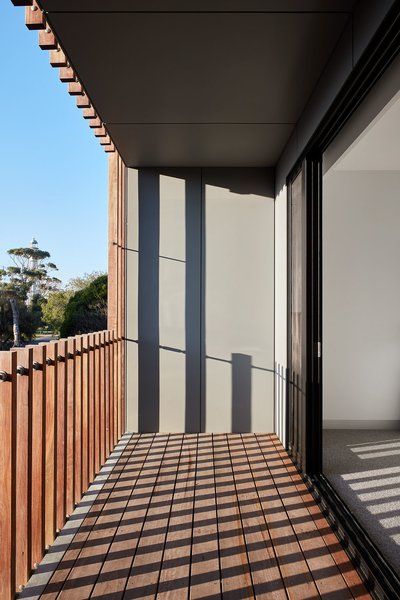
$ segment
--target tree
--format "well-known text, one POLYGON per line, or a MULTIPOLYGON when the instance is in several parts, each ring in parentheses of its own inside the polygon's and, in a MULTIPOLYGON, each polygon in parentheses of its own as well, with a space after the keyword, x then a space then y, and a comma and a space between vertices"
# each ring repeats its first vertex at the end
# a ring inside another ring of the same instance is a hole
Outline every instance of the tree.
POLYGON ((100 277, 106 275, 106 273, 99 271, 94 271, 90 273, 85 273, 81 276, 77 276, 70 279, 66 287, 66 289, 71 291, 76 292, 85 288, 94 281, 100 277))
POLYGON ((48 295, 47 300, 42 307, 43 320, 46 325, 50 327, 53 333, 58 333, 64 321, 66 308, 70 299, 73 294, 73 292, 69 290, 58 290, 48 295))
POLYGON ((65 319, 65 312, 69 301, 73 294, 85 288, 99 277, 104 276, 105 272, 94 271, 70 279, 64 289, 60 289, 49 294, 43 307, 43 315, 44 323, 52 329, 53 333, 58 333, 65 319))
POLYGON ((106 329, 107 325, 107 275, 101 275, 84 288, 78 291, 70 298, 65 311, 65 318, 60 330, 61 337, 66 337, 106 329))
POLYGON ((7 250, 14 264, 10 266, 0 270, 0 293, 3 299, 7 299, 10 305, 12 313, 13 333, 14 347, 21 346, 21 335, 20 320, 21 312, 28 302, 33 307, 35 297, 46 295, 50 291, 56 289, 61 281, 50 273, 57 270, 56 265, 48 260, 50 256, 49 252, 39 249, 35 240, 30 247, 23 247, 7 250))
MULTIPOLYGON (((29 305, 23 302, 19 303, 18 309, 19 311, 19 325, 21 338, 25 340, 31 340, 36 331, 42 324, 42 306, 44 301, 43 297, 35 296, 29 305)), ((11 347, 13 339, 13 322, 11 306, 8 298, 0 292, 0 350, 7 350, 11 347)))

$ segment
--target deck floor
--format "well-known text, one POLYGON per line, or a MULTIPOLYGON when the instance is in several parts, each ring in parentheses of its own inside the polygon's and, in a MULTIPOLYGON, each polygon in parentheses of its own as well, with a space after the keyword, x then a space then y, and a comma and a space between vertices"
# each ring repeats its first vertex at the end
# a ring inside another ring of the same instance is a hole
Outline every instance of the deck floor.
POLYGON ((328 598, 334 600, 370 598, 347 556, 275 435, 235 434, 134 434, 125 438, 101 482, 85 496, 41 564, 22 595, 26 598, 69 599, 101 598, 107 600, 142 598, 170 598, 237 599, 248 598, 289 599, 328 598))

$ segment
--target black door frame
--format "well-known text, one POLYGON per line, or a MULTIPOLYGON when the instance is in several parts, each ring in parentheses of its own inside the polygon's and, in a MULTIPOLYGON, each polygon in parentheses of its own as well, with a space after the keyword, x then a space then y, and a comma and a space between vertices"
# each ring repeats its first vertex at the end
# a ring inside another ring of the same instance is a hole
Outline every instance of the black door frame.
POLYGON ((292 296, 293 290, 292 251, 292 231, 293 227, 292 214, 292 184, 299 175, 303 177, 302 185, 304 190, 304 180, 303 165, 299 164, 291 173, 286 183, 287 185, 287 274, 287 360, 287 393, 286 397, 287 401, 286 414, 286 446, 293 460, 299 468, 303 467, 301 457, 298 452, 298 443, 297 441, 300 436, 300 432, 303 428, 299 422, 296 431, 296 419, 299 420, 298 401, 298 383, 294 374, 292 366, 292 296))
MULTIPOLYGON (((306 271, 307 304, 306 338, 307 356, 306 412, 301 423, 297 423, 297 427, 305 428, 307 441, 304 458, 296 461, 301 467, 316 496, 320 499, 342 539, 348 547, 349 554, 354 558, 379 598, 400 598, 400 578, 382 556, 374 544, 322 473, 322 365, 323 355, 322 304, 322 157, 324 152, 387 68, 400 53, 400 0, 396 0, 359 61, 288 176, 287 187, 289 192, 291 182, 302 168, 304 175, 307 216, 306 271)), ((290 283, 290 230, 288 225, 288 333, 289 337, 290 283)), ((285 439, 289 440, 289 428, 285 439)), ((291 341, 288 336, 288 349, 291 341)))

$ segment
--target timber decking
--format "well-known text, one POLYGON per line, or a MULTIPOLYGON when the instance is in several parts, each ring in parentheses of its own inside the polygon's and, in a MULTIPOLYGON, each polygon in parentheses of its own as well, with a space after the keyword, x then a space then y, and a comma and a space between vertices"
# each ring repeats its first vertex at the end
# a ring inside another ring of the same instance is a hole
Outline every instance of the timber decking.
POLYGON ((92 598, 108 600, 142 598, 201 598, 209 600, 220 598, 238 600, 243 598, 294 599, 325 598, 335 600, 370 598, 350 561, 276 436, 269 434, 135 434, 122 437, 118 452, 112 455, 97 483, 85 496, 22 594, 23 598, 62 599, 70 600, 92 598))

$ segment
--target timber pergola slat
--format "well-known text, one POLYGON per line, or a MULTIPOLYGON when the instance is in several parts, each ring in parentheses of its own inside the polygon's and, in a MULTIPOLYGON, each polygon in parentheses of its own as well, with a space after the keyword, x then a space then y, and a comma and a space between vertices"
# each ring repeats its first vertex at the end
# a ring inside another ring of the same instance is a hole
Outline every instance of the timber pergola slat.
POLYGON ((263 598, 272 600, 326 598, 367 600, 371 597, 275 434, 176 434, 134 434, 125 436, 124 447, 83 519, 79 519, 79 509, 71 517, 72 537, 67 528, 61 532, 59 539, 61 551, 58 562, 53 560, 47 565, 46 580, 42 586, 30 582, 21 596, 34 600, 100 598, 104 599, 163 598, 183 599, 190 598, 263 598))
POLYGON ((96 134, 102 147, 106 153, 111 153, 115 152, 115 147, 103 123, 97 114, 78 77, 65 52, 61 47, 60 43, 47 20, 45 11, 43 11, 40 4, 40 0, 11 0, 14 5, 18 7, 25 7, 25 24, 29 30, 38 30, 38 45, 43 50, 48 50, 50 55, 50 63, 52 67, 59 68, 60 80, 65 83, 68 83, 68 90, 69 94, 76 97, 76 101, 77 107, 82 109, 83 117, 88 120, 90 124, 91 128, 101 129, 104 133, 96 134), (95 124, 90 123, 91 120, 95 120, 95 124))

